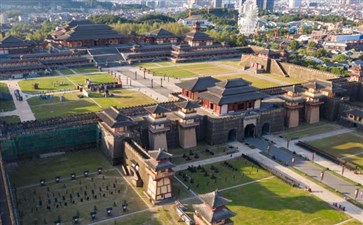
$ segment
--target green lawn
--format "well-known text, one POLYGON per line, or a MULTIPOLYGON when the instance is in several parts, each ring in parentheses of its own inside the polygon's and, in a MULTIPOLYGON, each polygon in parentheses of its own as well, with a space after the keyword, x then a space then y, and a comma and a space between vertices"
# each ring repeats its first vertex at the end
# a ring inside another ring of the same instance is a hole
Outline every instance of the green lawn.
POLYGON ((101 153, 100 151, 96 150, 81 150, 83 151, 70 152, 63 155, 40 159, 31 160, 23 162, 19 162, 19 166, 15 169, 9 170, 9 172, 12 184, 16 187, 32 184, 38 184, 40 179, 53 180, 57 176, 66 177, 68 178, 73 172, 79 175, 83 173, 85 170, 89 170, 91 172, 96 172, 97 168, 101 167, 104 169, 109 169, 113 167, 111 165, 101 153))
POLYGON ((222 165, 222 163, 218 163, 210 165, 204 166, 204 168, 207 172, 209 176, 203 176, 206 174, 200 170, 193 173, 187 170, 177 173, 177 176, 187 185, 193 190, 198 193, 206 193, 217 189, 221 189, 248 182, 264 178, 272 175, 248 161, 242 158, 239 159, 235 159, 227 161, 237 169, 237 171, 235 171, 222 165), (193 183, 187 178, 183 178, 182 174, 186 174, 193 179, 193 183), (220 171, 217 173, 213 172, 211 168, 212 165, 220 171), (216 178, 215 180, 210 179, 213 174, 216 178))
POLYGON ((58 71, 65 75, 73 75, 74 73, 69 69, 61 69, 58 71))
POLYGON ((95 67, 80 67, 78 68, 72 68, 72 70, 73 70, 77 73, 81 73, 79 74, 86 73, 99 72, 99 70, 95 67))
POLYGON ((327 132, 336 130, 341 129, 341 126, 335 124, 322 121, 321 122, 314 124, 301 124, 299 127, 287 129, 287 130, 278 134, 279 135, 290 138, 291 139, 297 139, 301 138, 315 135, 327 132))
POLYGON ((113 207, 112 217, 119 216, 146 209, 146 205, 115 170, 111 171, 105 171, 102 175, 94 174, 87 178, 80 176, 75 181, 67 180, 63 180, 59 183, 47 184, 45 188, 38 185, 28 188, 17 189, 17 207, 22 224, 51 224, 60 217, 62 224, 72 224, 72 217, 78 213, 82 224, 89 224, 91 221, 90 212, 94 211, 96 206, 98 220, 103 220, 109 218, 106 213, 106 208, 113 207), (122 212, 122 205, 126 200, 128 204, 127 212, 122 212), (48 204, 51 208, 51 210, 46 209, 48 204))
POLYGON ((234 74, 236 75, 220 76, 215 76, 215 78, 223 81, 224 80, 230 79, 241 78, 248 81, 252 83, 252 87, 253 86, 257 88, 268 88, 272 87, 281 86, 280 84, 268 81, 244 74, 234 74))
POLYGON ((0 123, 4 122, 10 124, 17 123, 21 122, 19 117, 17 116, 6 116, 4 117, 0 117, 0 123))
POLYGON ((22 92, 27 93, 34 94, 39 93, 44 91, 47 92, 61 91, 70 90, 74 90, 75 86, 66 78, 68 77, 49 77, 45 78, 38 78, 23 80, 19 81, 18 83, 22 91, 22 92), (38 89, 34 89, 34 88, 33 84, 38 83, 38 89))
MULTIPOLYGON (((2 100, 1 98, 0 105, 0 112, 11 111, 15 110, 15 106, 13 100, 2 100)), ((8 89, 7 84, 3 83, 0 82, 0 93, 3 93, 10 94, 8 89)))
POLYGON ((90 97, 99 104, 103 108, 107 108, 111 106, 115 106, 121 108, 134 106, 148 104, 157 103, 153 99, 145 95, 140 92, 127 90, 123 89, 115 89, 109 91, 114 95, 111 97, 106 98, 101 95, 103 94, 96 93, 94 92, 90 93, 90 97))
POLYGON ((133 106, 145 104, 151 104, 156 102, 149 97, 141 93, 140 92, 122 89, 116 89, 110 91, 114 96, 106 98, 101 94, 94 92, 90 92, 90 98, 78 98, 79 92, 60 94, 53 95, 53 99, 44 100, 37 97, 33 97, 27 100, 32 110, 35 115, 36 119, 43 119, 55 117, 70 114, 77 114, 91 112, 97 112, 102 110, 111 106, 115 106, 120 108, 133 106), (64 95, 64 100, 62 103, 60 100, 60 96, 64 95), (99 104, 100 106, 96 105, 99 104))
POLYGON ((303 190, 291 187, 277 178, 266 180, 234 189, 222 192, 223 196, 233 201, 228 205, 229 209, 238 214, 233 219, 236 225, 258 225, 262 224, 277 225, 303 225, 307 224, 312 225, 332 225, 348 219, 347 215, 334 209, 328 204, 303 190))
POLYGON ((86 81, 86 79, 88 79, 95 83, 102 83, 115 82, 115 80, 112 76, 107 73, 96 73, 98 74, 82 75, 78 75, 66 77, 75 84, 80 84, 85 85, 86 81))
POLYGON ((353 220, 350 220, 342 224, 343 225, 343 224, 346 225, 362 225, 362 223, 356 220, 352 219, 353 220))
POLYGON ((178 67, 165 67, 167 68, 163 68, 151 69, 151 72, 153 72, 155 76, 166 76, 176 78, 183 78, 194 77, 198 75, 194 73, 193 72, 184 70, 178 67))
POLYGON ((195 161, 203 160, 209 158, 217 157, 217 156, 229 154, 235 152, 235 150, 233 149, 229 149, 227 145, 218 145, 210 146, 203 142, 199 142, 197 146, 192 148, 186 149, 180 148, 182 147, 168 149, 168 152, 172 153, 173 155, 172 159, 173 163, 178 164, 187 163, 195 161), (186 160, 183 156, 184 154, 190 157, 190 160, 186 160), (207 149, 211 150, 214 154, 204 151, 207 149), (190 152, 194 153, 192 154, 194 155, 190 155, 190 152), (194 156, 198 155, 198 157, 197 158, 194 156))
POLYGON ((76 96, 80 93, 70 93, 64 94, 65 100, 62 102, 60 102, 60 95, 54 95, 53 99, 49 100, 43 100, 38 97, 33 97, 28 100, 28 102, 32 110, 35 115, 36 119, 44 119, 71 114, 76 114, 101 111, 101 108, 95 104, 92 100, 88 98, 84 98, 80 99, 76 96))
POLYGON ((357 132, 352 132, 339 135, 326 138, 308 142, 311 145, 336 156, 345 160, 353 163, 362 167, 363 167, 363 135, 357 132))

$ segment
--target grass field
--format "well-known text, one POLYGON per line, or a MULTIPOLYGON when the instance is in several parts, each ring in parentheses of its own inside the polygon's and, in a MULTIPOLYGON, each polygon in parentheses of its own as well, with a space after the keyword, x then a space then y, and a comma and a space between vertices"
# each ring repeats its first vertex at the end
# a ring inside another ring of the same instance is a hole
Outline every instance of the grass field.
POLYGON ((80 84, 84 85, 86 83, 86 79, 90 79, 92 82, 96 83, 100 83, 115 82, 115 80, 112 76, 107 73, 96 73, 98 74, 82 75, 78 75, 66 77, 73 83, 76 84, 80 84))
POLYGON ((18 82, 19 86, 24 93, 35 94, 42 92, 52 92, 57 91, 74 90, 75 86, 65 77, 49 77, 45 78, 41 78, 37 79, 37 78, 32 79, 22 80, 18 82), (38 83, 38 89, 34 89, 34 88, 33 84, 38 83))
MULTIPOLYGON (((11 111, 15 110, 15 106, 13 100, 2 100, 1 98, 0 105, 0 112, 11 111)), ((0 93, 10 94, 8 89, 7 84, 0 82, 0 93)))
POLYGON ((0 123, 4 122, 10 124, 17 123, 21 122, 19 117, 17 116, 6 116, 4 117, 0 117, 0 123))
POLYGON ((81 67, 77 68, 72 68, 72 70, 73 70, 77 73, 81 73, 79 74, 86 73, 99 72, 99 70, 97 68, 93 67, 81 67))
POLYGON ((81 84, 84 85, 87 78, 96 83, 109 82, 113 82, 116 80, 112 76, 106 73, 96 73, 98 74, 82 75, 78 75, 63 77, 54 77, 38 78, 23 80, 18 82, 21 89, 24 93, 35 94, 43 91, 48 92, 61 91, 70 90, 74 90, 77 84, 81 84), (33 83, 39 83, 39 89, 34 89, 33 83))
POLYGON ((215 76, 215 78, 223 81, 224 80, 230 79, 241 78, 252 83, 252 87, 253 86, 257 88, 268 88, 273 87, 280 86, 280 84, 269 81, 263 80, 265 79, 260 79, 249 75, 243 74, 234 74, 236 75, 220 76, 215 76))
POLYGON ((173 154, 172 161, 173 163, 178 164, 187 163, 195 161, 204 160, 204 159, 216 157, 222 155, 229 154, 235 152, 235 150, 234 149, 230 149, 227 145, 218 145, 210 146, 203 142, 201 142, 195 147, 194 147, 186 149, 180 148, 182 147, 168 149, 168 153, 169 152, 173 154), (189 156, 190 159, 188 160, 184 157, 182 156, 189 156), (207 152, 206 153, 206 149, 211 150, 207 152), (192 155, 190 154, 192 151, 192 155))
POLYGON ((230 199, 233 201, 227 206, 238 215, 232 219, 235 221, 235 225, 242 225, 246 224, 253 225, 265 224, 274 225, 278 225, 282 224, 289 225, 302 225, 306 224, 313 225, 332 225, 350 218, 343 213, 331 208, 329 205, 303 190, 291 187, 277 178, 274 178, 226 191, 222 193, 225 197, 230 199))
POLYGON ((19 166, 9 171, 12 184, 16 187, 33 184, 38 184, 40 179, 53 180, 57 176, 66 177, 68 178, 71 173, 75 173, 78 175, 83 174, 84 170, 89 170, 91 172, 95 172, 97 168, 101 167, 106 170, 112 168, 110 164, 99 151, 95 150, 84 150, 82 151, 70 152, 63 155, 23 162, 19 163, 19 166))
POLYGON ((345 160, 353 163, 363 168, 363 135, 357 132, 351 132, 339 135, 326 138, 308 142, 311 145, 336 156, 345 160))
MULTIPOLYGON (((194 191, 198 193, 205 193, 219 189, 223 196, 232 200, 228 207, 237 214, 233 219, 235 225, 258 225, 262 224, 277 225, 283 224, 290 225, 302 225, 306 224, 327 225, 331 225, 349 219, 347 215, 331 208, 328 204, 320 200, 302 189, 294 188, 275 177, 273 177, 267 172, 261 169, 257 172, 256 167, 250 162, 240 159, 227 161, 238 169, 238 171, 232 171, 218 163, 212 165, 219 169, 219 173, 215 174, 217 178, 217 183, 211 182, 210 177, 204 177, 201 172, 192 173, 186 170, 182 172, 194 178, 194 184, 187 181, 182 181, 194 191), (230 189, 223 189, 230 187, 230 189), (233 177, 237 175, 235 179, 233 177)), ((190 212, 192 212, 191 204, 199 203, 197 199, 182 201, 188 205, 190 212)), ((212 174, 210 166, 203 166, 209 174, 212 174)))
POLYGON ((73 75, 74 73, 69 69, 60 69, 59 72, 65 75, 73 75))
POLYGON ((301 124, 299 127, 287 129, 286 131, 279 133, 277 134, 291 139, 297 139, 301 138, 315 135, 340 129, 341 129, 341 126, 335 124, 322 121, 321 122, 314 124, 301 124))
POLYGON ((55 117, 70 114, 75 114, 91 112, 97 112, 102 110, 111 106, 115 106, 120 108, 134 106, 144 104, 148 104, 155 103, 155 101, 149 97, 139 92, 122 89, 115 89, 110 91, 114 96, 106 98, 101 94, 93 92, 90 93, 90 98, 80 98, 77 96, 81 93, 78 92, 62 94, 55 94, 52 99, 43 100, 38 97, 33 97, 27 100, 30 106, 37 119, 43 119, 55 117), (62 103, 60 100, 60 96, 64 95, 64 100, 62 103))
POLYGON ((60 102, 60 98, 61 94, 54 95, 53 99, 43 100, 38 97, 33 97, 27 100, 30 106, 37 119, 43 119, 55 117, 70 114, 75 114, 101 111, 101 108, 95 104, 92 100, 88 98, 84 98, 80 99, 76 96, 80 93, 76 92, 77 93, 70 93, 64 94, 65 101, 60 102))
POLYGON ((242 158, 228 161, 237 170, 235 171, 227 167, 222 165, 222 163, 213 164, 213 167, 217 169, 218 173, 211 169, 211 165, 205 166, 203 167, 206 172, 204 172, 200 169, 195 172, 193 172, 186 170, 181 173, 180 172, 176 173, 180 180, 181 180, 193 190, 199 193, 205 193, 213 191, 217 189, 221 189, 233 186, 239 184, 248 182, 264 178, 271 176, 268 172, 257 167, 250 162, 242 158), (183 174, 193 179, 192 183, 189 178, 183 177, 183 174), (217 179, 211 179, 213 174, 217 179), (204 176, 207 172, 208 176, 204 176))
POLYGON ((156 103, 156 101, 140 92, 127 90, 123 89, 114 89, 110 91, 113 95, 114 96, 106 98, 101 95, 102 94, 96 93, 91 93, 90 96, 93 100, 99 104, 102 108, 106 108, 111 106, 115 106, 120 108, 134 106, 148 104, 156 103))

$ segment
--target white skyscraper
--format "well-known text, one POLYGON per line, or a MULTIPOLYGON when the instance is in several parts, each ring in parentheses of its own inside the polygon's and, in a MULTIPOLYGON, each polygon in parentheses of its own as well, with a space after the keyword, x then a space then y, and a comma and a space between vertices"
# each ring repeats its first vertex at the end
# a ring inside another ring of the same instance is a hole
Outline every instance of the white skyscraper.
POLYGON ((297 8, 301 6, 301 0, 289 0, 289 7, 292 8, 297 8))
POLYGON ((247 36, 255 33, 256 26, 258 21, 258 7, 256 3, 256 0, 246 0, 239 8, 239 17, 238 22, 239 30, 240 34, 246 35, 247 36))

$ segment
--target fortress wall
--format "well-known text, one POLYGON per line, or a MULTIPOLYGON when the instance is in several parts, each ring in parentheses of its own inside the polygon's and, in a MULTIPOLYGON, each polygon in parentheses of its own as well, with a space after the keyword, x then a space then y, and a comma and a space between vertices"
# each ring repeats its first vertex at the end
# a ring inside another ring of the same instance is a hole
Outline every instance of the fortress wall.
POLYGON ((271 62, 270 70, 269 72, 273 74, 277 74, 282 76, 284 77, 286 76, 284 72, 280 66, 279 65, 277 61, 272 59, 271 62))
POLYGON ((145 162, 145 157, 144 157, 135 150, 135 144, 139 149, 139 150, 143 151, 145 149, 143 149, 134 142, 131 140, 129 141, 134 143, 132 144, 131 144, 126 141, 124 143, 124 164, 122 165, 126 165, 130 167, 131 167, 132 163, 131 160, 135 160, 138 163, 139 167, 139 172, 140 176, 144 183, 147 182, 148 174, 147 176, 146 168, 147 166, 145 162))
POLYGON ((252 67, 250 66, 254 63, 258 63, 264 66, 265 69, 268 69, 269 67, 268 59, 267 58, 263 58, 253 55, 242 55, 240 65, 243 67, 252 67))
POLYGON ((222 144, 227 142, 228 141, 228 137, 229 131, 235 129, 237 134, 237 139, 240 139, 243 135, 243 128, 241 123, 241 119, 242 118, 234 116, 236 117, 226 117, 217 119, 215 118, 208 118, 207 128, 205 141, 209 144, 211 145, 222 144))
POLYGON ((275 132, 282 131, 284 128, 284 126, 285 112, 283 108, 279 108, 279 109, 262 112, 260 116, 260 120, 258 121, 257 132, 258 136, 262 135, 262 128, 265 123, 268 123, 270 126, 270 132, 275 132))
POLYGON ((322 118, 329 121, 334 121, 336 120, 338 116, 338 112, 340 104, 342 101, 341 99, 337 98, 326 98, 324 104, 323 103, 320 107, 320 114, 321 118, 322 118))
POLYGON ((281 63, 282 66, 288 75, 292 78, 304 80, 308 80, 319 79, 325 80, 337 78, 339 77, 338 75, 318 70, 305 67, 292 64, 288 63, 281 63))

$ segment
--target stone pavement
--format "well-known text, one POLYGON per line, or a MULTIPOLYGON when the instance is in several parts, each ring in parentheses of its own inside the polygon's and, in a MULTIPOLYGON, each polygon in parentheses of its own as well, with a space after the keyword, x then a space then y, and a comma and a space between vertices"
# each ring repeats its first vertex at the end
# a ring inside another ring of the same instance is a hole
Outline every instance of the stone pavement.
MULTIPOLYGON (((9 91, 13 98, 13 102, 14 102, 16 109, 15 111, 10 114, 19 116, 21 121, 23 122, 26 121, 35 120, 35 117, 27 101, 26 102, 26 97, 23 92, 22 94, 20 87, 18 85, 18 81, 16 80, 10 80, 6 81, 3 81, 7 84, 9 91), (23 101, 20 101, 16 100, 16 98, 14 92, 17 89, 19 89, 20 93, 23 97, 24 98, 23 101)), ((1 114, 1 116, 5 115, 7 114, 1 114)))
MULTIPOLYGON (((332 171, 341 175, 354 182, 359 183, 363 186, 363 175, 355 174, 354 171, 348 170, 346 167, 343 174, 342 173, 342 167, 339 165, 327 159, 316 154, 315 153, 314 159, 314 163, 318 164, 323 167, 328 168, 332 171)), ((296 140, 290 141, 289 148, 290 151, 295 152, 300 155, 302 155, 311 160, 312 160, 312 154, 311 152, 300 147, 295 144, 296 143, 302 139, 300 139, 296 140)), ((264 135, 265 138, 274 142, 276 146, 286 148, 287 146, 287 140, 283 138, 281 138, 275 135, 264 135)), ((331 135, 334 136, 338 134, 336 132, 342 133, 346 133, 346 131, 351 132, 351 130, 349 129, 342 129, 335 132, 328 132, 323 134, 311 136, 311 140, 316 140, 323 137, 330 137, 327 135, 331 135)))
MULTIPOLYGON (((268 152, 267 150, 268 142, 262 139, 252 138, 247 138, 246 142, 255 146, 266 153, 272 156, 290 166, 292 166, 300 171, 332 188, 349 197, 350 198, 355 199, 355 191, 358 187, 356 185, 349 182, 342 178, 337 176, 330 172, 324 172, 324 176, 321 181, 321 174, 323 169, 316 165, 315 165, 301 157, 286 150, 283 150, 273 145, 268 152), (291 162, 294 157, 295 159, 295 163, 291 162)), ((358 197, 356 200, 363 204, 363 197, 358 197)))

